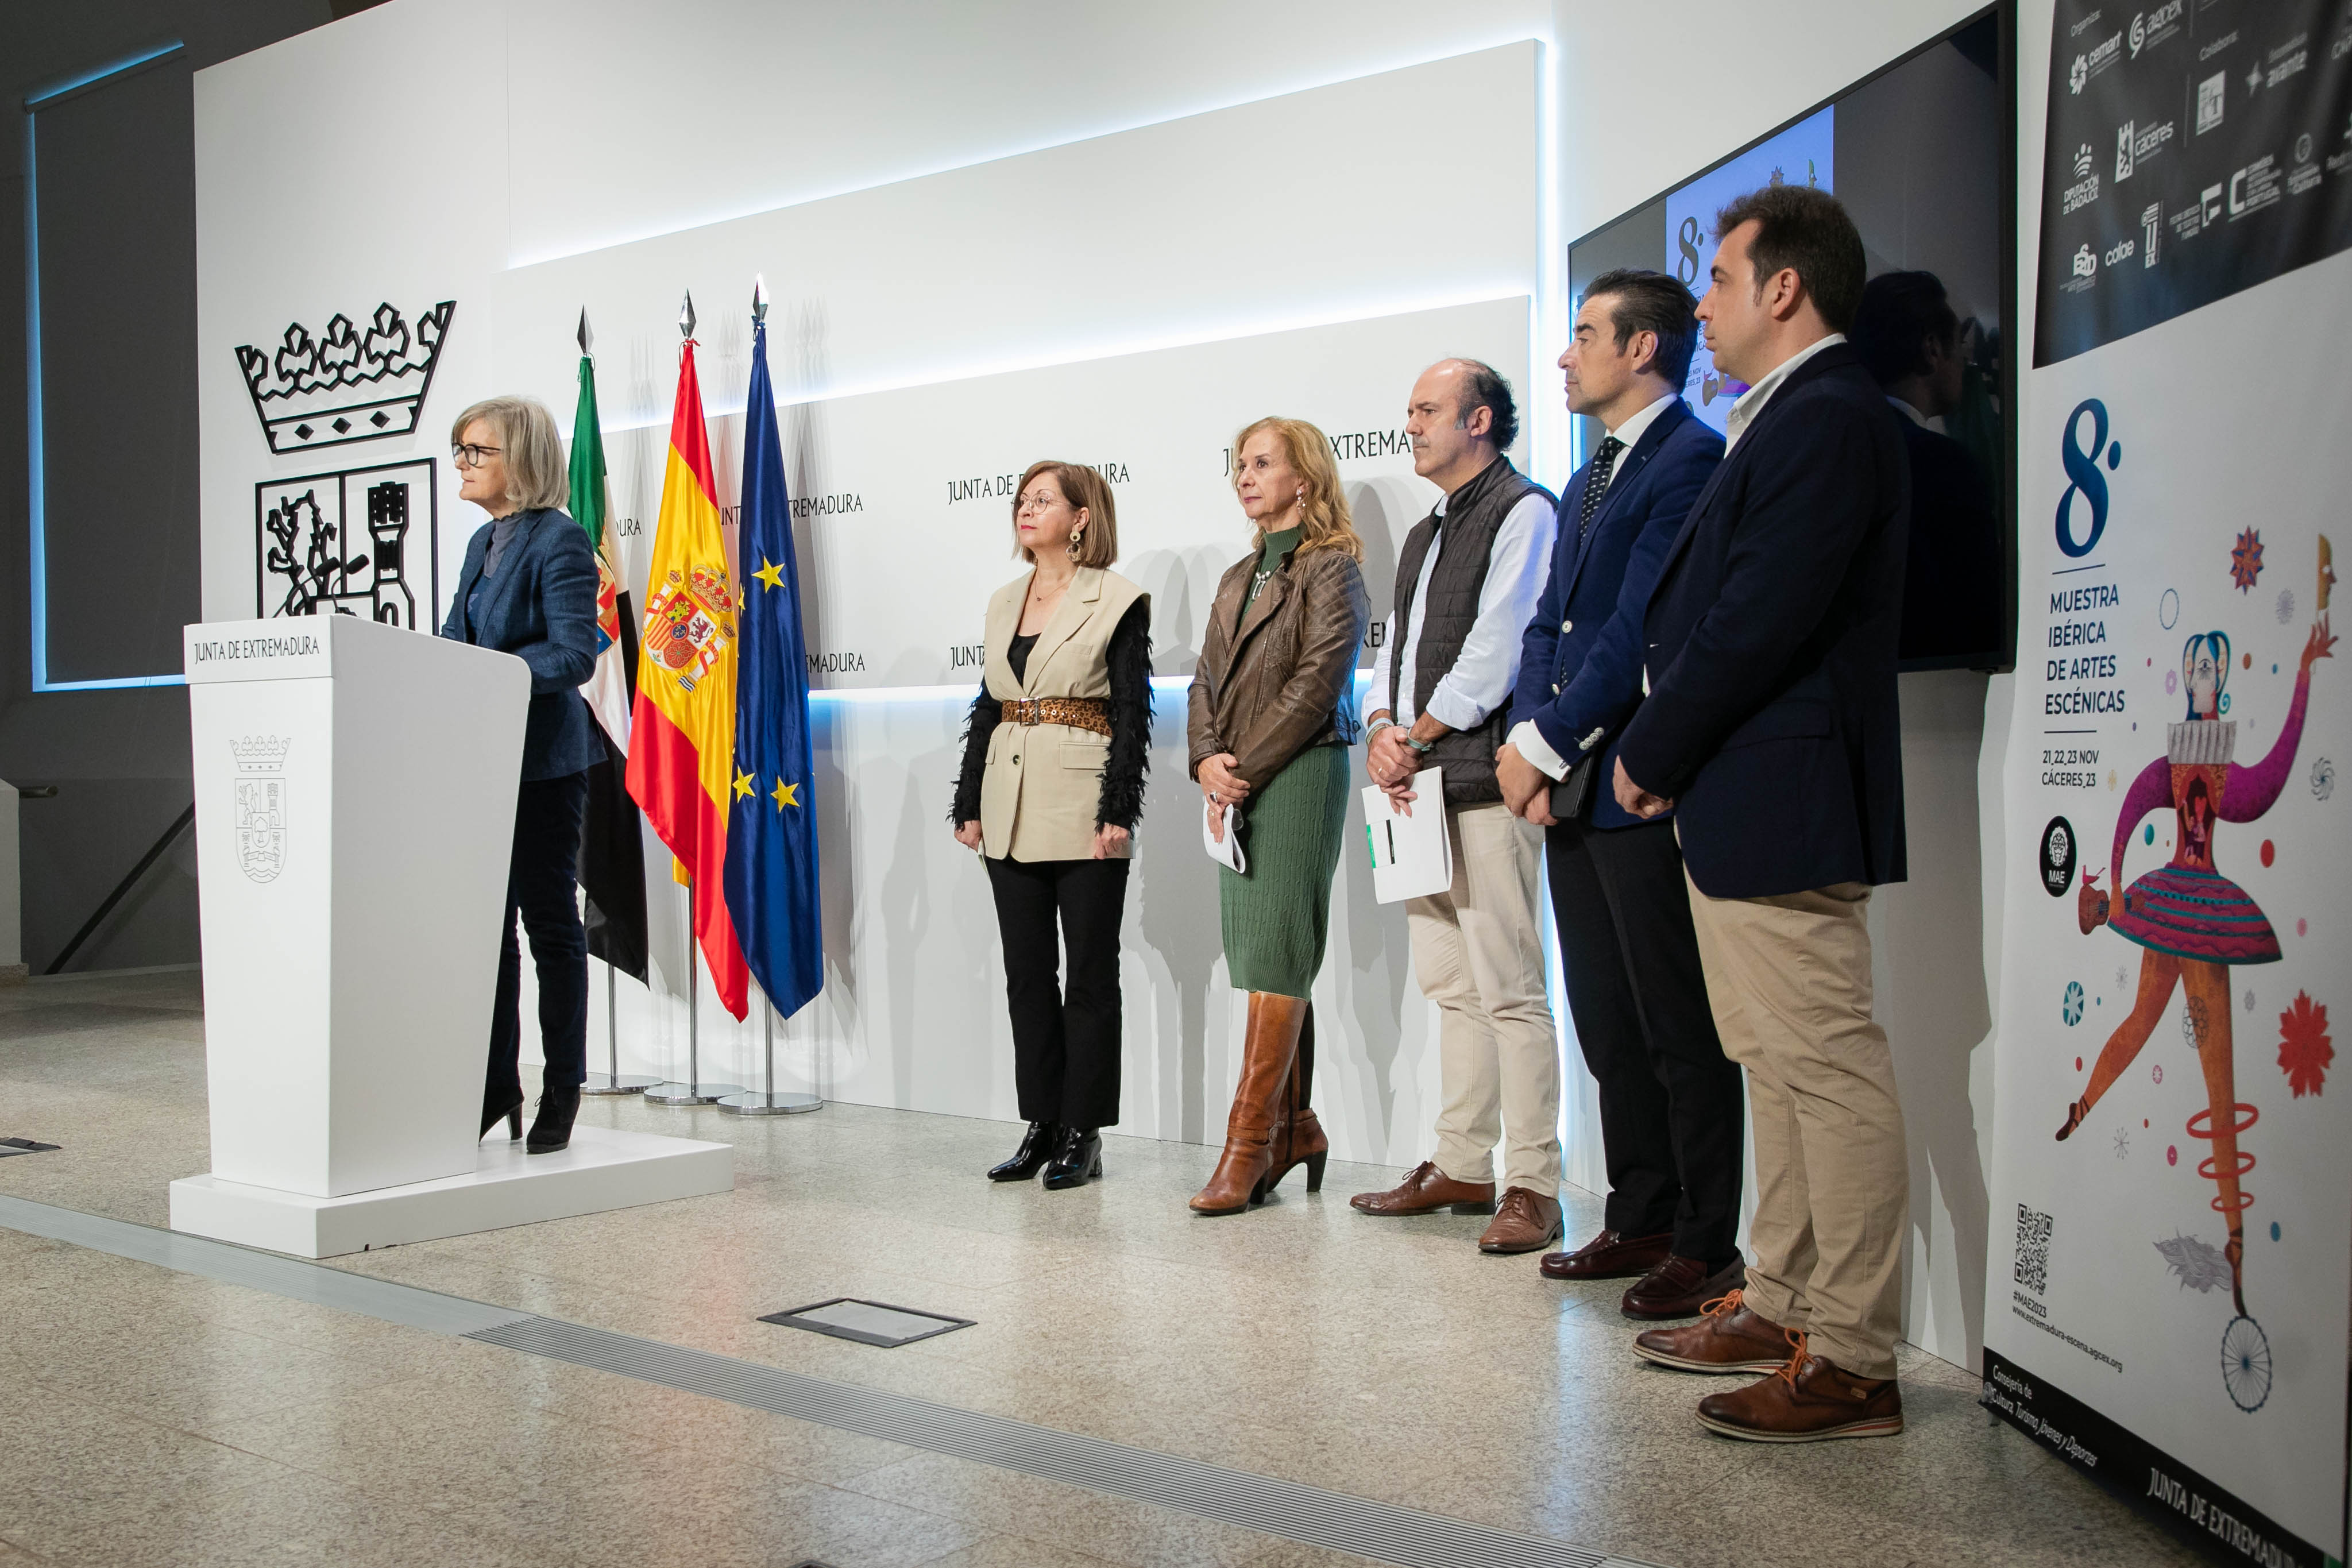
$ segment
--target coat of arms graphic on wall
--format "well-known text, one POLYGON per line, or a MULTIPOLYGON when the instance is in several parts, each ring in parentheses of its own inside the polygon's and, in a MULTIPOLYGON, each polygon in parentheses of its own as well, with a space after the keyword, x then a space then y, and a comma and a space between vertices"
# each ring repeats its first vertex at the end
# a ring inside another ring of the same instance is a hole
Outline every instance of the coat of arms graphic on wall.
POLYGON ((422 313, 413 328, 391 302, 379 304, 364 331, 339 312, 315 338, 299 321, 289 323, 274 351, 242 344, 235 351, 256 412, 272 453, 282 454, 360 441, 408 436, 416 428, 456 305, 445 300, 422 313))
POLYGON ((419 459, 264 481, 256 485, 256 616, 262 617, 342 614, 410 629, 429 629, 437 595, 438 539, 435 458, 419 459), (411 578, 412 564, 424 575, 411 578))
POLYGON ((274 881, 286 867, 288 809, 286 765, 290 738, 248 734, 229 742, 236 770, 234 783, 235 826, 238 863, 248 879, 262 885, 274 881))

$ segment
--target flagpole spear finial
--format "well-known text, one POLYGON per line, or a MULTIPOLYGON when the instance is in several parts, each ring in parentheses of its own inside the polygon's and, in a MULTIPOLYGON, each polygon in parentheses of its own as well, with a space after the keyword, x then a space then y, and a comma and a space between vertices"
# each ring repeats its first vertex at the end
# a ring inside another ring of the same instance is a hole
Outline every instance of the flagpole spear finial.
POLYGON ((770 305, 762 274, 755 274, 755 284, 752 300, 752 312, 756 322, 764 323, 764 318, 770 305))
POLYGON ((694 332, 697 318, 692 301, 690 289, 686 293, 678 320, 682 337, 691 340, 694 332))
POLYGON ((583 306, 580 315, 577 335, 580 349, 584 357, 592 353, 593 334, 589 322, 587 313, 583 306))

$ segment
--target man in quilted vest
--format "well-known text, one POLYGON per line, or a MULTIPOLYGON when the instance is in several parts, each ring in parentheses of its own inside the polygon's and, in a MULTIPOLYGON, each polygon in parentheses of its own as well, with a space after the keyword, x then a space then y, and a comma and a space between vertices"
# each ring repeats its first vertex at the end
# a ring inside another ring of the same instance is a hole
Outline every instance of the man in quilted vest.
POLYGON ((1456 358, 1430 366, 1413 386, 1407 415, 1416 471, 1444 492, 1431 515, 1408 532, 1366 710, 1369 775, 1403 807, 1444 812, 1454 868, 1450 889, 1406 903, 1416 981, 1440 1009, 1441 1102, 1434 1152, 1395 1188, 1350 1200, 1364 1214, 1495 1213, 1478 1243, 1486 1253, 1539 1251, 1560 1234, 1559 1058, 1547 990, 1537 902, 1543 835, 1506 807, 1495 772, 1517 679, 1521 638, 1547 574, 1556 529, 1554 497, 1517 472, 1505 455, 1517 431, 1510 387, 1489 365, 1456 358), (1442 769, 1442 799, 1423 797, 1413 786, 1417 774, 1442 769), (1504 1143, 1501 1203, 1497 1204, 1494 1155, 1504 1143))

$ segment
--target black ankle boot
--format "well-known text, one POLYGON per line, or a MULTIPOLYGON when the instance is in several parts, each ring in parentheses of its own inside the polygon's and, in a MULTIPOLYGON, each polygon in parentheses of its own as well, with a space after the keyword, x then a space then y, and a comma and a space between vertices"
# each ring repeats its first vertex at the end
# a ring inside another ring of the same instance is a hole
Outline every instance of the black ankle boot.
POLYGON ((547 1086, 539 1100, 537 1112, 526 1143, 527 1154, 538 1154, 557 1152, 567 1148, 581 1098, 580 1086, 547 1086))
POLYGON ((522 1137, 521 1112, 525 1099, 518 1089, 511 1100, 497 1101, 486 1094, 483 1110, 480 1137, 486 1137, 501 1120, 509 1124, 509 1141, 518 1140, 522 1137))
POLYGON ((1044 1185, 1050 1190, 1060 1190, 1080 1186, 1103 1174, 1101 1142, 1097 1130, 1071 1127, 1064 1130, 1061 1143, 1044 1173, 1044 1185))
POLYGON ((1019 1145, 1012 1157, 989 1170, 988 1179, 997 1182, 1028 1181, 1048 1163, 1061 1140, 1063 1130, 1056 1122, 1030 1122, 1019 1145))

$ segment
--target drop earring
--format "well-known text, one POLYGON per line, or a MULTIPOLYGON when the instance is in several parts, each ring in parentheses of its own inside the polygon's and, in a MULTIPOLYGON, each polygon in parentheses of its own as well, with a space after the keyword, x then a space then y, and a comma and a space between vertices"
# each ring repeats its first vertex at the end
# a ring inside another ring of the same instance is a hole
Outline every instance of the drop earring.
POLYGON ((1083 531, 1082 528, 1074 528, 1069 536, 1069 544, 1074 549, 1079 547, 1082 540, 1083 531))

